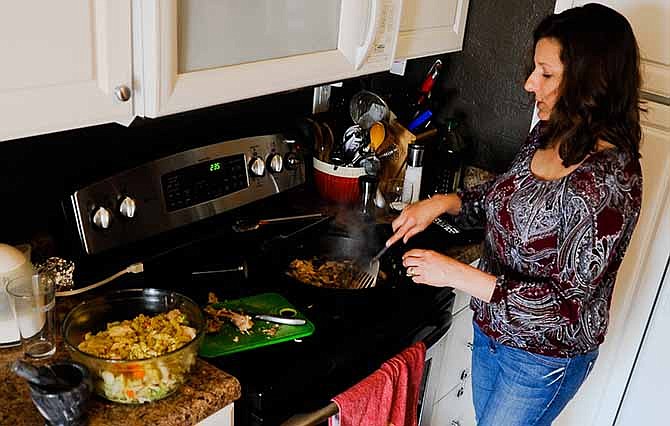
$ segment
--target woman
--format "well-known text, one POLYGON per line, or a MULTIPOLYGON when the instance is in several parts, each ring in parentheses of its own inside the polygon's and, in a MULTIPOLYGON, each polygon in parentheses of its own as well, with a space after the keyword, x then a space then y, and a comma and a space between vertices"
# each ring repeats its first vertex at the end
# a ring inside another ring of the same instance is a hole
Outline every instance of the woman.
POLYGON ((486 235, 478 270, 434 251, 415 249, 405 253, 403 263, 415 283, 458 288, 472 295, 471 307, 474 311, 474 347, 472 361, 473 398, 479 426, 549 425, 572 398, 592 368, 607 329, 609 308, 617 272, 637 221, 641 200, 641 171, 638 159, 641 134, 639 122, 639 54, 631 27, 623 16, 604 6, 591 4, 546 17, 534 32, 534 67, 523 88, 535 96, 540 123, 534 128, 509 169, 493 181, 467 191, 434 197, 408 206, 393 223, 394 234, 386 245, 422 232, 439 214, 457 215, 456 220, 479 220, 485 223, 486 235))

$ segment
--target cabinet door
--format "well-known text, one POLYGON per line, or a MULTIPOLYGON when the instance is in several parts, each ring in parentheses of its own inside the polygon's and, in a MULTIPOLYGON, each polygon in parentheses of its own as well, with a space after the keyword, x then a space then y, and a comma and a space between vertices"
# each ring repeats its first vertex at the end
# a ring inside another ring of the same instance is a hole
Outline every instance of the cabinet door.
POLYGON ((472 320, 473 314, 470 309, 465 309, 455 316, 452 324, 452 328, 449 333, 445 342, 445 346, 444 357, 442 361, 441 375, 435 399, 438 400, 443 397, 463 380, 470 376, 471 368, 471 359, 472 353, 471 348, 473 337, 472 320))
POLYGON ((472 387, 470 378, 467 378, 436 404, 430 424, 433 426, 476 426, 475 415, 472 397, 472 387))
POLYGON ((667 422, 667 393, 657 391, 662 389, 666 389, 670 380, 670 369, 666 366, 670 356, 670 342, 667 338, 667 331, 670 327, 670 275, 666 275, 663 285, 655 306, 652 318, 637 360, 619 413, 615 423, 622 426, 633 425, 647 425, 662 424, 667 422))
MULTIPOLYGON (((670 24, 670 2, 666 0, 602 0, 596 2, 609 6, 618 11, 628 18, 635 33, 639 46, 642 59, 643 77, 643 90, 666 98, 670 100, 670 24)), ((585 4, 591 0, 556 0, 556 10, 561 11, 568 8, 585 4)))
MULTIPOLYGON (((670 121, 655 121, 670 118, 670 108, 659 104, 648 103, 649 114, 645 115, 641 148, 643 176, 643 199, 639 220, 618 275, 613 297, 608 332, 604 342, 600 348, 600 355, 591 374, 580 390, 556 421, 557 426, 585 425, 612 426, 626 387, 650 313, 664 273, 670 247, 670 217, 668 213, 670 206, 670 133, 668 128, 670 121)), ((657 368, 667 368, 663 364, 657 368)), ((650 393, 656 391, 649 388, 650 393)))
POLYGON ((144 61, 145 115, 151 117, 334 81, 389 69, 393 59, 400 17, 401 0, 257 0, 250 2, 231 0, 147 0, 141 4, 144 61))
POLYGON ((132 102, 116 99, 115 88, 123 86, 131 89, 131 0, 73 0, 65 2, 48 2, 33 0, 6 2, 0 15, 0 55, 2 59, 0 70, 0 114, 2 121, 0 128, 0 140, 4 140, 113 121, 128 124, 133 118, 132 102))
POLYGON ((396 59, 408 59, 448 52, 458 51, 462 49, 469 0, 404 0, 401 18, 400 30, 396 54, 396 59))

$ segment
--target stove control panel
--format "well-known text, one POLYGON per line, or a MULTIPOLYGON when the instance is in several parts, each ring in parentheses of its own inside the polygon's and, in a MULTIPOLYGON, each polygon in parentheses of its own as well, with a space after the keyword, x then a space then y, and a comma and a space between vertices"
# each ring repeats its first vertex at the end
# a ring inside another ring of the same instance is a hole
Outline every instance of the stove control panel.
POLYGON ((156 160, 118 174, 76 191, 70 198, 81 243, 86 253, 92 254, 152 236, 187 224, 192 223, 287 190, 305 182, 305 170, 302 154, 294 141, 285 139, 279 134, 275 134, 227 141, 194 149, 156 160))

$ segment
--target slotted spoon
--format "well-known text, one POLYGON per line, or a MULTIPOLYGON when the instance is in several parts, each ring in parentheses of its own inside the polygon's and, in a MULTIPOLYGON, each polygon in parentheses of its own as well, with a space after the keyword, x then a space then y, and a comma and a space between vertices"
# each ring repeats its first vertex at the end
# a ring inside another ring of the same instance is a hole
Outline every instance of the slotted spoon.
POLYGON ((353 277, 351 288, 360 289, 370 288, 375 286, 380 267, 380 258, 388 249, 390 247, 385 245, 376 255, 372 257, 367 265, 361 267, 360 271, 353 277))

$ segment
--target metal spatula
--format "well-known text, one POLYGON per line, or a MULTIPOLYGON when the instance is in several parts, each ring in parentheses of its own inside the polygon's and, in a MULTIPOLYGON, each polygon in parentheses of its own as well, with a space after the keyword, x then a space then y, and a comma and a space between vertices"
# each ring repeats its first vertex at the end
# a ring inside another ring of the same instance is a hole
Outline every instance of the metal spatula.
POLYGON ((384 253, 388 250, 389 246, 384 246, 376 255, 372 257, 366 267, 362 267, 358 274, 354 277, 351 288, 360 289, 370 288, 375 286, 380 267, 380 262, 379 260, 384 253))

